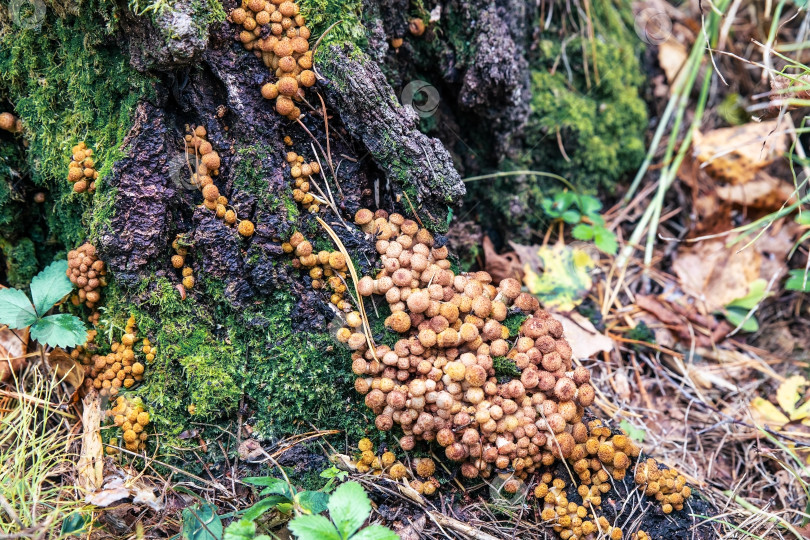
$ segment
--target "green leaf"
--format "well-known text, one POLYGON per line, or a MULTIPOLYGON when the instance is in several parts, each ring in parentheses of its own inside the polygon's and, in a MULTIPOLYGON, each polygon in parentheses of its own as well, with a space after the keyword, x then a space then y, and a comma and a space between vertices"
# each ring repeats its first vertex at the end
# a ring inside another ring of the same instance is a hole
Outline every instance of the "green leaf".
POLYGON ((400 537, 393 531, 385 527, 378 525, 370 525, 351 537, 351 540, 398 540, 400 537))
POLYGON ((84 324, 78 317, 68 314, 57 314, 48 316, 38 320, 31 326, 30 331, 31 337, 41 343, 54 347, 58 346, 63 348, 72 347, 83 344, 87 341, 87 330, 84 324))
POLYGON ((598 215, 598 214, 602 207, 602 203, 596 198, 592 196, 586 195, 580 195, 577 202, 582 214, 590 217, 593 215, 598 215))
POLYGON ((301 515, 290 521, 287 528, 300 540, 343 540, 332 522, 324 516, 316 515, 301 515))
POLYGON ((223 526, 220 517, 217 515, 215 506, 205 503, 200 503, 182 510, 182 540, 221 540, 223 533, 223 526))
POLYGON ((260 492, 261 496, 274 494, 283 495, 291 500, 294 496, 294 492, 289 484, 284 480, 273 477, 265 476, 267 477, 247 477, 242 479, 243 482, 254 485, 261 486, 268 486, 260 492))
POLYGON ((68 264, 66 260, 61 260, 52 263, 33 278, 30 285, 33 304, 39 317, 43 316, 60 300, 73 290, 73 286, 66 274, 68 264))
POLYGON ((568 210, 563 212, 561 217, 566 223, 573 224, 579 223, 581 221, 581 217, 580 213, 575 210, 568 210))
POLYGON ((9 288, 5 289, 0 289, 0 324, 8 325, 12 329, 22 329, 27 327, 36 322, 37 316, 34 308, 25 293, 17 289, 9 288))
POLYGON ((285 497, 280 495, 274 495, 260 500, 248 509, 245 512, 243 517, 248 520, 254 520, 258 518, 270 509, 275 507, 282 503, 286 503, 290 500, 285 497))
POLYGON ((558 243, 551 246, 541 246, 536 253, 540 262, 538 270, 542 267, 542 273, 538 273, 534 268, 530 267, 528 263, 524 264, 524 282, 530 293, 536 295, 545 308, 563 312, 569 312, 582 302, 591 288, 593 283, 590 273, 596 265, 587 251, 577 248, 572 248, 558 243))
POLYGON ((606 254, 615 255, 618 249, 618 245, 615 234, 611 231, 601 226, 594 226, 594 242, 597 248, 606 254))
POLYGON ((336 478, 343 479, 348 476, 348 472, 337 468, 336 466, 333 466, 324 470, 320 473, 320 477, 325 478, 336 478))
POLYGON ((635 426, 625 419, 620 422, 620 427, 625 431, 630 438, 640 443, 643 442, 646 436, 646 431, 643 429, 635 426))
POLYGON ((735 328, 740 326, 741 330, 748 332, 756 332, 759 328, 758 320, 753 315, 746 320, 746 318, 751 309, 736 307, 727 307, 723 312, 723 314, 726 318, 735 328))
POLYGON ((318 514, 326 510, 329 497, 327 493, 316 491, 304 491, 297 494, 295 498, 299 506, 308 513, 314 514, 318 514))
POLYGON ((593 238, 594 234, 593 228, 590 224, 580 223, 571 230, 571 234, 575 239, 583 241, 589 241, 593 238))
MULTIPOLYGON (((789 271, 789 276, 785 284, 785 288, 788 290, 804 292, 810 292, 810 273, 806 273, 804 269, 794 269, 789 271)), ((809 211, 807 215, 810 215, 809 211)))
POLYGON ((365 491, 358 482, 347 482, 338 487, 329 499, 328 506, 330 516, 340 532, 343 538, 348 538, 359 529, 371 513, 371 503, 365 491))
POLYGON ((802 212, 796 216, 795 220, 797 224, 802 225, 810 225, 810 212, 804 211, 806 212, 802 212))
POLYGON ((242 520, 232 522, 225 528, 224 533, 223 540, 254 540, 256 528, 256 524, 252 521, 245 519, 240 519, 242 520))
POLYGON ((62 536, 75 535, 82 532, 90 522, 90 516, 78 511, 75 511, 70 514, 63 520, 60 533, 62 536))
POLYGON ((754 308, 758 303, 762 301, 765 296, 767 285, 767 280, 760 278, 753 281, 749 284, 749 289, 746 295, 731 302, 725 307, 732 308, 744 308, 747 312, 754 308))

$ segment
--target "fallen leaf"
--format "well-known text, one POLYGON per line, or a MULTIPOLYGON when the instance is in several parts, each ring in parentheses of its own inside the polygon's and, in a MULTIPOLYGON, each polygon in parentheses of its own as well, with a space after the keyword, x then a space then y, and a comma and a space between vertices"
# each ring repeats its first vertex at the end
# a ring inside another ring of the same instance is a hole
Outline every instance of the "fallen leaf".
POLYGON ((673 271, 679 280, 682 291, 700 301, 700 305, 706 314, 721 310, 734 301, 749 294, 750 285, 758 279, 764 279, 767 283, 774 278, 778 279, 787 272, 786 264, 787 256, 793 244, 795 227, 788 223, 783 226, 775 226, 761 236, 753 245, 741 250, 743 244, 727 245, 734 238, 706 240, 690 245, 682 245, 678 251, 672 265, 673 271))
POLYGON ((5 328, 0 331, 0 383, 10 379, 12 374, 20 372, 27 364, 27 359, 25 356, 27 350, 28 336, 28 329, 20 330, 13 330, 5 328))
POLYGON ((130 490, 123 486, 123 480, 112 483, 108 483, 104 489, 88 494, 85 500, 86 503, 101 507, 107 507, 114 503, 130 497, 130 490))
POLYGON ((396 532, 399 536, 401 540, 420 540, 426 523, 426 517, 423 513, 423 515, 412 521, 406 526, 399 528, 396 532))
POLYGON ((515 278, 522 282, 523 276, 523 269, 519 258, 517 254, 513 252, 509 252, 501 254, 497 253, 491 240, 488 236, 484 236, 482 245, 484 253, 485 269, 492 277, 493 281, 497 283, 506 278, 515 278))
POLYGON ((777 210, 785 204, 790 204, 796 201, 794 187, 789 182, 776 178, 764 172, 758 172, 753 179, 743 184, 731 184, 716 186, 715 191, 719 199, 729 203, 749 208, 760 209, 767 211, 777 210))
POLYGON ((245 461, 252 461, 264 456, 265 453, 259 441, 252 439, 246 439, 241 442, 238 447, 238 452, 239 458, 245 461))
POLYGON ((67 384, 76 390, 83 384, 85 376, 84 369, 81 363, 74 359, 62 349, 57 347, 52 350, 48 355, 48 362, 55 373, 58 379, 67 384))
POLYGON ((589 358, 601 352, 610 352, 614 347, 614 343, 612 339, 599 332, 589 320, 583 316, 575 312, 565 315, 556 312, 552 315, 562 323, 565 337, 572 349, 572 353, 575 358, 582 359, 589 358))
POLYGON ((561 312, 569 312, 579 305, 591 289, 592 281, 590 273, 595 267, 594 260, 586 250, 576 246, 568 246, 558 242, 552 246, 541 246, 536 249, 536 256, 526 257, 521 256, 521 261, 524 265, 524 282, 530 293, 536 295, 545 309, 561 312))
POLYGON ((769 401, 761 397, 757 397, 752 400, 751 405, 752 412, 756 421, 767 426, 777 430, 781 428, 790 421, 776 406, 769 401))
POLYGON ((785 153, 788 143, 788 137, 777 120, 763 122, 752 122, 733 127, 715 129, 705 133, 695 131, 693 146, 696 157, 703 167, 712 177, 733 184, 741 184, 752 180, 757 172, 785 153))
POLYGON ((155 494, 154 488, 145 481, 142 476, 133 476, 121 470, 117 470, 106 478, 102 489, 88 494, 85 499, 86 503, 101 507, 106 507, 129 497, 133 498, 133 505, 142 504, 148 506, 157 512, 165 506, 155 494))
POLYGON ((90 492, 96 492, 102 487, 104 479, 103 474, 103 447, 100 432, 101 414, 101 401, 98 393, 92 392, 83 401, 82 425, 83 429, 81 452, 77 465, 78 479, 78 486, 90 492))
POLYGON ((776 403, 793 419, 793 415, 796 411, 796 407, 801 398, 800 390, 809 383, 802 375, 796 375, 787 378, 777 389, 776 394, 776 403))
POLYGON ((0 331, 0 358, 4 358, 8 355, 10 357, 17 357, 26 354, 29 335, 27 329, 21 330, 13 330, 5 328, 0 331))
POLYGON ((670 86, 670 92, 673 87, 688 56, 688 52, 687 48, 673 37, 671 37, 658 45, 658 58, 659 64, 663 71, 670 86))

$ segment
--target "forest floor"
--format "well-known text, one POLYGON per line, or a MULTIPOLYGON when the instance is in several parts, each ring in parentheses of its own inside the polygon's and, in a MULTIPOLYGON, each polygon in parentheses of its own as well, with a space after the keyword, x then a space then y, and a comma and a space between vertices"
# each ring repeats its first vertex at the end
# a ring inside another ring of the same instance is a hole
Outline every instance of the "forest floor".
MULTIPOLYGON (((652 538, 810 538, 810 268, 806 181, 810 178, 805 117, 810 97, 810 20, 802 2, 744 0, 689 2, 682 6, 651 0, 636 5, 638 36, 650 44, 644 60, 650 83, 649 155, 636 176, 615 194, 579 197, 568 190, 548 199, 548 228, 533 231, 532 241, 495 246, 486 233, 488 224, 468 221, 472 208, 462 209, 448 235, 468 247, 475 265, 496 278, 517 277, 563 324, 576 358, 589 369, 597 395, 592 410, 629 434, 647 454, 684 475, 699 494, 686 517, 671 518, 659 513, 652 538)), ((432 498, 375 473, 357 469, 358 442, 323 424, 292 438, 265 444, 243 439, 241 424, 204 443, 222 448, 222 461, 211 465, 197 456, 196 475, 153 457, 125 459, 104 476, 104 488, 92 497, 93 510, 65 495, 78 492, 89 473, 76 467, 83 422, 98 422, 87 409, 81 414, 70 380, 54 386, 31 364, 0 391, 0 418, 15 419, 18 430, 0 435, 0 464, 29 463, 19 470, 1 469, 47 503, 32 503, 38 525, 24 537, 52 537, 55 522, 66 536, 82 529, 81 537, 147 537, 220 538, 224 524, 258 502, 254 491, 242 478, 260 476, 264 466, 295 472, 295 486, 318 490, 335 478, 360 482, 373 500, 372 522, 386 525, 406 540, 422 538, 546 538, 539 507, 525 502, 525 493, 506 496, 497 480, 463 483, 436 457, 442 489, 432 498)), ((28 337, 0 331, 0 348, 11 356, 37 360, 42 351, 26 352, 28 337)), ((279 538, 290 538, 283 507, 276 507, 257 522, 279 538)), ((640 509, 620 525, 630 531, 641 513, 654 511, 637 500, 640 509)), ((30 519, 0 498, 9 521, 30 519)), ((253 531, 229 538, 252 538, 253 531)))

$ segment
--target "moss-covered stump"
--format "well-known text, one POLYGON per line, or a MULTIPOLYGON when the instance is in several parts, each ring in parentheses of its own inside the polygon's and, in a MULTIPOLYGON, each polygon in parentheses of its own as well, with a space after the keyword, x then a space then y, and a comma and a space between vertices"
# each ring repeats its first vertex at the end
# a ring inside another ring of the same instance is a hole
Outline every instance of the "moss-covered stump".
MULTIPOLYGON (((647 113, 641 94, 646 82, 640 60, 644 44, 633 31, 633 15, 629 1, 598 0, 589 4, 589 15, 566 4, 537 5, 516 0, 483 1, 451 0, 428 5, 400 0, 367 1, 366 20, 371 42, 370 53, 382 64, 392 87, 421 113, 420 127, 427 133, 437 135, 451 152, 463 177, 498 171, 533 170, 559 174, 585 193, 611 193, 631 175, 643 158, 647 113), (421 90, 413 95, 415 82, 421 90)), ((529 175, 472 183, 465 202, 489 229, 505 237, 528 237, 546 222, 540 203, 543 197, 566 187, 556 181, 529 175)))
MULTIPOLYGON (((138 358, 138 379, 126 376, 135 364, 104 370, 124 374, 120 385, 98 383, 110 395, 121 394, 149 411, 147 452, 196 472, 205 449, 211 459, 238 452, 226 432, 272 440, 314 429, 339 429, 355 440, 369 430, 375 417, 355 393, 351 354, 334 336, 348 317, 338 310, 349 283, 325 284, 344 264, 329 275, 300 259, 338 250, 326 227, 337 237, 360 275, 373 276, 381 269, 373 239, 350 221, 360 207, 379 209, 382 221, 395 212, 414 221, 456 272, 457 264, 447 256, 445 231, 466 190, 457 169, 478 170, 506 155, 520 164, 523 138, 547 152, 545 137, 557 92, 571 90, 566 107, 584 109, 570 141, 581 168, 600 174, 583 160, 599 140, 607 141, 619 125, 634 131, 621 115, 638 104, 623 76, 602 72, 602 98, 544 72, 559 50, 544 42, 540 54, 530 47, 536 7, 514 0, 497 3, 450 0, 432 6, 391 1, 301 0, 300 15, 313 20, 313 42, 323 37, 315 56, 319 81, 298 100, 302 114, 281 116, 260 89, 275 78, 273 60, 243 46, 258 40, 243 29, 224 17, 237 6, 235 0, 120 5, 97 0, 67 5, 48 3, 40 26, 20 26, 0 7, 0 106, 12 108, 22 121, 23 134, 0 134, 0 240, 6 285, 24 286, 39 266, 88 241, 106 266, 107 278, 98 312, 76 303, 62 307, 90 319, 99 333, 90 348, 114 362, 120 352, 138 358), (444 91, 438 115, 421 117, 397 100, 400 85, 419 75, 444 91), (94 150, 91 176, 98 172, 94 193, 71 186, 69 165, 81 141, 94 150), (601 124, 599 99, 620 101, 614 120, 601 124), (311 253, 291 255, 294 232, 307 238, 311 253), (311 171, 314 162, 323 173, 293 177, 299 154, 311 171), (301 205, 305 192, 320 198, 301 205)), ((376 343, 393 344, 400 336, 383 325, 390 308, 371 304, 371 334, 376 343)), ((597 151, 600 167, 619 167, 635 147, 597 151)), ((507 198, 492 190, 478 192, 490 217, 502 211, 507 198)), ((608 46, 596 45, 596 52, 613 63, 625 58, 608 46)), ((543 192, 530 190, 522 202, 531 208, 543 192)), ((502 228, 518 223, 498 218, 502 228)))

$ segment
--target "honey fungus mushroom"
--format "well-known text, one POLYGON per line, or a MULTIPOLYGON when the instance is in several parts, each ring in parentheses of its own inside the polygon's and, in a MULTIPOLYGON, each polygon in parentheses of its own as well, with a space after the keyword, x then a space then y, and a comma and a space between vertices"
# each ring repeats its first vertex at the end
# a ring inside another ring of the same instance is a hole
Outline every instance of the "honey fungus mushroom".
POLYGON ((11 113, 9 112, 2 112, 0 115, 0 129, 8 131, 12 133, 20 133, 23 128, 21 120, 11 113))
MULTIPOLYGON (((106 414, 113 419, 116 427, 120 428, 122 434, 121 438, 126 449, 133 452, 144 450, 148 436, 145 429, 150 422, 150 415, 139 400, 131 401, 120 395, 116 400, 114 405, 106 414)), ((113 454, 119 453, 116 447, 118 443, 118 438, 111 438, 106 453, 113 454)))
POLYGON ((572 367, 572 351, 562 334, 562 325, 542 309, 535 298, 520 292, 520 283, 510 278, 496 284, 486 272, 457 274, 451 270, 447 246, 438 246, 430 232, 400 214, 362 209, 355 214, 355 223, 373 238, 383 268, 374 277, 364 276, 357 284, 361 296, 379 295, 389 306, 391 312, 384 324, 401 337, 392 346, 378 345, 373 356, 361 329, 350 327, 344 333, 353 352, 352 371, 359 377, 355 386, 375 414, 377 427, 385 431, 397 425, 404 433, 402 447, 412 446, 411 440, 434 441, 444 448, 446 458, 462 463, 462 474, 472 478, 510 467, 519 480, 559 459, 568 459, 578 443, 574 435, 588 429, 582 420, 585 408, 594 401, 588 373, 572 367), (522 366, 521 377, 503 381, 495 377, 494 360, 499 355, 522 366), (527 317, 514 337, 503 323, 511 310, 520 310, 527 317))
POLYGON ((242 43, 245 49, 254 53, 264 64, 275 81, 267 81, 260 89, 261 95, 266 99, 274 101, 276 111, 290 120, 296 120, 301 114, 300 108, 294 104, 303 98, 303 89, 312 86, 317 82, 313 69, 312 53, 308 41, 311 36, 311 31, 306 25, 297 3, 287 0, 243 0, 240 6, 230 12, 231 21, 242 28, 236 36, 236 40, 242 43))
POLYGON ((100 288, 107 285, 107 274, 104 262, 98 258, 95 247, 91 243, 86 243, 68 252, 68 267, 66 272, 68 277, 78 290, 72 300, 75 305, 83 304, 91 310, 95 309, 101 298, 100 288))
POLYGON ((72 183, 74 192, 79 193, 87 192, 91 194, 95 192, 95 183, 98 177, 98 174, 93 156, 94 153, 92 149, 87 147, 86 142, 81 142, 72 148, 71 160, 68 170, 68 181, 72 183))
MULTIPOLYGON (((112 343, 108 354, 90 354, 92 339, 88 340, 88 344, 71 353, 75 358, 80 359, 86 367, 85 393, 94 389, 102 396, 116 396, 122 387, 129 389, 142 380, 145 372, 144 357, 139 357, 135 349, 137 328, 135 318, 130 316, 124 328, 124 332, 119 342, 112 343)), ((146 362, 154 361, 156 350, 144 337, 142 351, 145 355, 146 362)))

